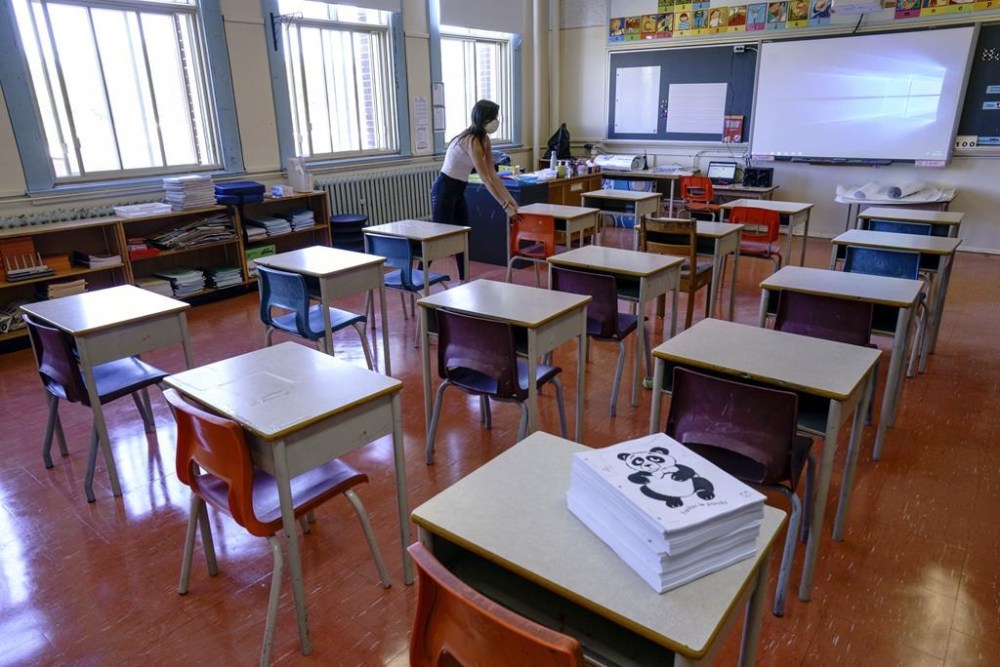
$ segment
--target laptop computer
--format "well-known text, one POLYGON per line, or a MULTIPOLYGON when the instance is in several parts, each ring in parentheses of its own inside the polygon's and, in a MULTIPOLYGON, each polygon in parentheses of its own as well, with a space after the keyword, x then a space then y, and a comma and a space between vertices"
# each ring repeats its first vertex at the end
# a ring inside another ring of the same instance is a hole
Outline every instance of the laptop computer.
POLYGON ((730 185, 734 183, 736 179, 737 163, 733 162, 710 162, 708 168, 707 175, 713 185, 730 185))

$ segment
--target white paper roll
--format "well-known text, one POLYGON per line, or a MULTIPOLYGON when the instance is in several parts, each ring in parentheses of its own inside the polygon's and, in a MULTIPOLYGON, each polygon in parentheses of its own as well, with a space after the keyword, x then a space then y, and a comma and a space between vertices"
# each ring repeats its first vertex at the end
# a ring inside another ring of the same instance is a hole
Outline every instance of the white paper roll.
POLYGON ((887 189, 887 196, 892 199, 897 199, 910 196, 925 188, 925 184, 922 182, 907 182, 899 184, 898 186, 889 186, 887 189))

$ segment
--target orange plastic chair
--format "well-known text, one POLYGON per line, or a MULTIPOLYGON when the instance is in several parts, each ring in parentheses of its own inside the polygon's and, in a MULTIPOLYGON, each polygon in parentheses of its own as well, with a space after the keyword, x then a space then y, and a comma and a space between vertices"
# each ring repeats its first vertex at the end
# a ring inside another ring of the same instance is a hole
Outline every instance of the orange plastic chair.
POLYGON ((516 260, 526 260, 534 263, 536 282, 540 287, 539 264, 545 262, 548 257, 556 253, 555 228, 554 217, 532 214, 522 214, 511 220, 510 245, 505 281, 510 283, 513 264, 516 260))
POLYGON ((416 566, 419 582, 417 608, 410 640, 410 667, 435 667, 446 665, 490 665, 496 667, 581 667, 585 664, 580 643, 575 639, 529 620, 487 598, 464 583, 448 570, 421 543, 415 543, 407 549, 416 566))
MULTIPOLYGON (((210 577, 218 572, 206 502, 229 516, 252 535, 268 538, 274 562, 261 659, 261 665, 269 665, 283 571, 282 541, 275 534, 282 529, 282 519, 276 479, 254 466, 242 429, 237 423, 202 410, 189 403, 174 388, 163 391, 177 423, 177 451, 176 466, 178 479, 193 490, 178 590, 182 596, 187 593, 195 535, 199 524, 210 577)), ((388 588, 391 584, 366 512, 352 487, 368 481, 368 477, 340 460, 336 459, 294 478, 291 485, 295 517, 307 534, 315 508, 336 495, 344 494, 352 505, 361 523, 383 586, 388 588)))
POLYGON ((774 262, 776 271, 781 268, 782 262, 779 240, 780 232, 780 215, 777 211, 754 207, 734 207, 731 211, 729 219, 731 223, 745 225, 741 232, 740 255, 769 259, 774 262))
POLYGON ((680 193, 686 209, 693 215, 700 214, 708 214, 714 222, 720 206, 714 203, 714 195, 712 183, 708 177, 694 175, 681 178, 680 193))

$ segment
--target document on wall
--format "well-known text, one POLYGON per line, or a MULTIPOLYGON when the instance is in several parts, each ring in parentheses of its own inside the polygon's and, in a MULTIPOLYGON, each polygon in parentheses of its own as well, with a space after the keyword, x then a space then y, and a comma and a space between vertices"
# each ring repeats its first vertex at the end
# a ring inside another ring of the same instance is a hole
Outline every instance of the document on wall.
POLYGON ((616 93, 614 127, 616 133, 627 133, 656 135, 658 123, 658 101, 660 97, 660 66, 645 66, 641 67, 618 68, 616 75, 616 93))
POLYGON ((414 126, 414 150, 418 152, 431 150, 430 106, 427 97, 415 96, 413 100, 414 126))
POLYGON ((668 90, 666 133, 699 134, 707 134, 722 135, 727 91, 727 83, 701 83, 699 84, 670 84, 668 90))

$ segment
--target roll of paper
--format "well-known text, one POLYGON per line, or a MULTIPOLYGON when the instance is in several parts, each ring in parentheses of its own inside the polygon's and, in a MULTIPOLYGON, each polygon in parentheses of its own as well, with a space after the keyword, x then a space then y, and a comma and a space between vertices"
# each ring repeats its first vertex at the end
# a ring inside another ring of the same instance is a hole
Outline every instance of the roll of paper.
POLYGON ((922 182, 907 182, 896 186, 889 186, 887 189, 887 196, 892 199, 897 199, 910 196, 925 188, 925 184, 922 182))
POLYGON ((857 189, 852 195, 853 198, 861 200, 878 199, 882 191, 882 187, 878 184, 873 182, 869 182, 857 189))
POLYGON ((617 171, 637 171, 642 169, 643 161, 643 157, 638 155, 616 154, 603 154, 595 157, 594 161, 602 170, 617 171))

